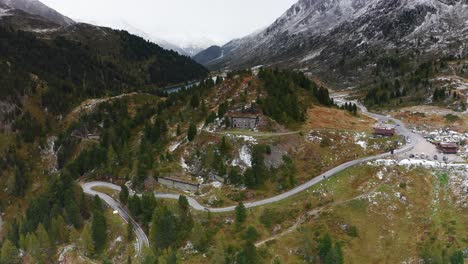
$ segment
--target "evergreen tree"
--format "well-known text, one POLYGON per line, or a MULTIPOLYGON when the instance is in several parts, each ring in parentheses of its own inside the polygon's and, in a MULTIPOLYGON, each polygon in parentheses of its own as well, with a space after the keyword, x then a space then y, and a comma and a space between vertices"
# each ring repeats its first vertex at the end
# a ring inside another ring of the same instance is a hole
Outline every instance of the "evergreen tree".
POLYGON ((450 260, 450 264, 462 264, 464 263, 464 259, 463 252, 461 251, 456 251, 451 255, 450 260))
POLYGON ((141 264, 153 264, 157 263, 158 260, 156 256, 153 251, 149 248, 145 247, 144 249, 143 247, 143 254, 141 262, 141 264))
POLYGON ((118 157, 112 145, 113 144, 110 144, 108 149, 107 156, 107 168, 108 172, 112 174, 113 173, 118 162, 118 157))
POLYGON ((24 196, 25 191, 27 183, 27 179, 25 173, 17 167, 15 167, 14 176, 14 182, 13 195, 18 196, 24 196))
POLYGON ((156 200, 153 194, 154 193, 144 193, 141 199, 141 216, 142 220, 145 225, 149 223, 151 221, 152 215, 156 206, 156 200))
POLYGON ((327 256, 331 250, 332 246, 332 242, 331 238, 329 234, 326 234, 319 242, 319 246, 318 248, 319 252, 319 256, 322 263, 324 263, 327 256))
POLYGON ((134 240, 134 232, 133 225, 130 221, 127 225, 127 241, 130 242, 134 240))
POLYGON ((94 242, 93 240, 92 229, 90 224, 86 224, 80 236, 80 245, 83 250, 89 255, 93 254, 95 250, 94 242))
POLYGON ((153 247, 156 252, 160 250, 166 249, 174 245, 175 241, 175 238, 177 238, 177 229, 176 225, 177 219, 169 209, 165 206, 160 206, 155 209, 153 214, 150 232, 150 240, 153 247))
POLYGON ((242 184, 242 176, 238 168, 233 166, 229 172, 228 179, 229 179, 229 183, 234 185, 238 185, 242 184))
POLYGON ((179 211, 179 240, 182 241, 189 235, 194 225, 194 221, 192 215, 190 211, 189 203, 187 197, 186 197, 182 195, 180 196, 179 197, 178 203, 179 211))
POLYGON ((200 104, 200 99, 198 94, 196 92, 192 97, 190 103, 191 107, 194 108, 198 108, 200 104))
POLYGON ((164 251, 163 253, 158 259, 157 263, 160 264, 177 264, 177 257, 176 252, 169 248, 169 249, 164 251))
POLYGON ((127 186, 123 184, 122 186, 121 184, 121 190, 119 194, 119 199, 122 204, 126 205, 128 202, 129 195, 129 191, 127 186))
POLYGON ((134 195, 129 198, 128 206, 131 213, 135 218, 139 218, 141 214, 141 202, 140 198, 136 195, 134 195))
POLYGON ((0 263, 5 264, 13 264, 20 263, 19 255, 19 251, 15 246, 10 240, 6 240, 3 244, 1 250, 0 259, 0 263))
POLYGON ((197 129, 195 124, 191 123, 188 130, 187 135, 187 137, 189 141, 193 141, 195 138, 197 134, 197 129))
POLYGON ((94 203, 94 207, 92 223, 91 227, 92 235, 93 242, 95 250, 99 252, 104 248, 107 238, 107 224, 106 219, 103 213, 102 204, 101 199, 97 196, 95 196, 94 203))
POLYGON ((41 253, 40 249, 40 245, 39 241, 34 233, 28 233, 25 238, 24 246, 23 248, 32 256, 36 258, 39 258, 41 253))
POLYGON ((39 247, 41 252, 43 253, 47 252, 50 248, 50 242, 48 234, 46 230, 42 224, 39 224, 39 225, 35 233, 37 238, 39 247))
POLYGON ((179 123, 178 125, 177 123, 176 135, 179 136, 182 134, 181 128, 179 123))
POLYGON ((59 216, 53 219, 52 220, 50 227, 49 235, 51 242, 55 242, 62 243, 68 241, 69 235, 68 228, 62 216, 60 214, 59 216))
POLYGON ((247 217, 247 214, 246 209, 243 203, 241 202, 239 202, 238 207, 237 205, 235 209, 236 215, 236 223, 239 227, 242 223, 244 223, 247 217))

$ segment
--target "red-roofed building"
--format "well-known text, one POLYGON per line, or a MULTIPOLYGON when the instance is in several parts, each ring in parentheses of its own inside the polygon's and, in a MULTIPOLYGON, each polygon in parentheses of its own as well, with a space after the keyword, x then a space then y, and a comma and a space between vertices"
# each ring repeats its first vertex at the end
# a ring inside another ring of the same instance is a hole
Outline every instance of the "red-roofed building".
POLYGON ((442 153, 447 154, 457 154, 458 150, 458 148, 457 144, 453 143, 439 143, 438 146, 438 148, 442 153))
POLYGON ((374 128, 374 134, 384 136, 394 136, 395 134, 395 129, 394 127, 386 126, 377 126, 375 127, 374 128))

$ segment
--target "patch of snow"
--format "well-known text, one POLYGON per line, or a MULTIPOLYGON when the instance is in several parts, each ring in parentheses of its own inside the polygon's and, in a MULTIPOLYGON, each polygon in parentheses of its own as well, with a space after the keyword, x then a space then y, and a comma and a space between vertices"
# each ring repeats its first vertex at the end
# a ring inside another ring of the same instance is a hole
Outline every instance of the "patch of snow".
POLYGON ((364 149, 367 149, 367 142, 363 141, 357 141, 356 144, 360 146, 364 149))
POLYGON ((54 32, 56 31, 60 28, 50 28, 46 29, 28 29, 28 31, 38 33, 40 34, 54 32))
POLYGON ((384 172, 380 171, 377 173, 377 178, 378 176, 379 180, 383 180, 383 173, 384 172))
POLYGON ((195 178, 197 179, 195 180, 197 180, 199 184, 203 184, 204 182, 204 178, 200 176, 199 176, 195 178))
POLYGON ((169 152, 173 152, 181 145, 182 141, 178 142, 177 142, 173 144, 169 147, 169 152))
POLYGON ((243 145, 241 149, 240 150, 239 155, 240 159, 243 163, 249 167, 253 166, 252 165, 251 160, 252 158, 250 150, 247 145, 243 145))
POLYGON ((186 162, 184 158, 185 157, 181 157, 180 164, 182 168, 186 171, 189 171, 190 167, 189 166, 186 162))
POLYGON ((0 8, 0 17, 9 16, 10 16, 12 15, 8 12, 12 9, 6 9, 0 8))
POLYGON ((325 48, 321 48, 318 50, 316 50, 310 53, 304 58, 300 61, 302 62, 305 62, 313 59, 317 57, 321 54, 324 49, 325 48))
POLYGON ((215 188, 220 189, 221 188, 223 184, 221 182, 217 181, 214 181, 210 184, 215 188))

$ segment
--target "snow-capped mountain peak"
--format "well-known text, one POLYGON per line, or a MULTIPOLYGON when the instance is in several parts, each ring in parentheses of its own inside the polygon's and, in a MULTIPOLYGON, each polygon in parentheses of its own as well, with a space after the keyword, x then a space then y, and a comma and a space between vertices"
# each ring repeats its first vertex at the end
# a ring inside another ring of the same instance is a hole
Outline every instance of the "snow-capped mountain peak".
POLYGON ((299 0, 272 24, 261 32, 231 41, 222 47, 223 58, 205 64, 216 69, 221 67, 236 68, 258 65, 273 65, 293 67, 314 72, 318 74, 334 72, 343 65, 343 61, 353 64, 354 72, 349 75, 363 74, 371 70, 371 64, 380 57, 392 51, 409 55, 415 53, 428 55, 420 56, 421 60, 449 56, 465 56, 468 52, 468 0, 299 0))

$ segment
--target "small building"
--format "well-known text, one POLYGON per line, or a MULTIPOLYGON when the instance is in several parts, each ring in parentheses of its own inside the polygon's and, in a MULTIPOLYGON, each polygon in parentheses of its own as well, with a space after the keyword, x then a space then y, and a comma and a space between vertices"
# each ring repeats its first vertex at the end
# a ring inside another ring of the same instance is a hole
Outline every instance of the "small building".
POLYGON ((438 146, 438 148, 442 153, 447 154, 457 154, 458 150, 458 148, 457 144, 453 143, 439 143, 438 146))
POLYGON ((383 125, 379 125, 374 127, 374 134, 382 136, 394 136, 396 132, 395 131, 395 127, 393 126, 383 125))
POLYGON ((260 119, 259 115, 253 114, 244 113, 240 113, 238 114, 232 114, 228 115, 230 121, 231 127, 231 128, 246 129, 255 129, 259 123, 260 119))

